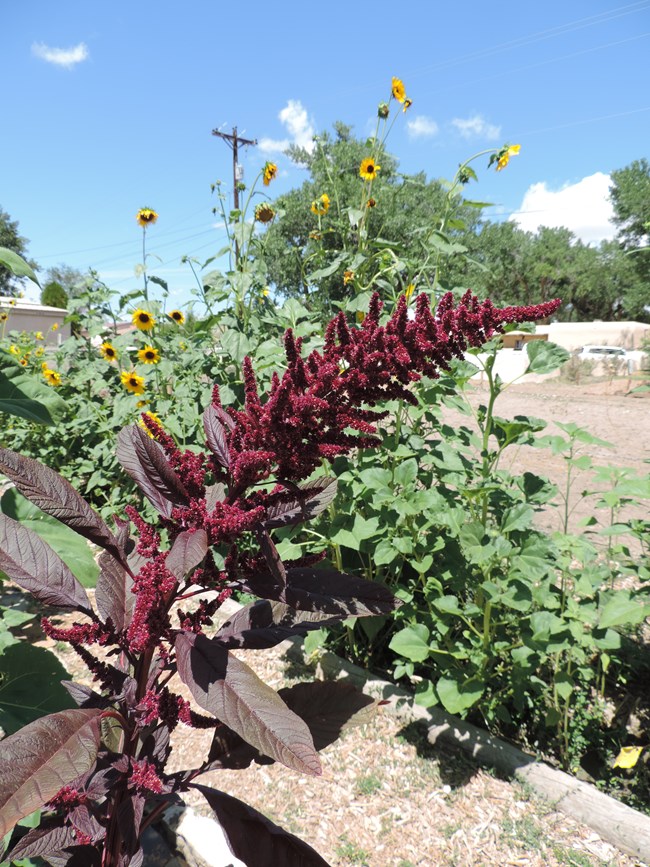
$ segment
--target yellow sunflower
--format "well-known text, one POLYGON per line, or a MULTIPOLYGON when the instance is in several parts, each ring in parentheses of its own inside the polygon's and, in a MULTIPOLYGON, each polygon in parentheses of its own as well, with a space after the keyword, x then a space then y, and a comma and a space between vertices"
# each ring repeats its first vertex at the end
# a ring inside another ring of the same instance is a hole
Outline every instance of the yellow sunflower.
POLYGON ((413 103, 414 102, 408 97, 404 99, 403 106, 403 112, 405 112, 410 108, 413 103))
POLYGON ((6 311, 1 311, 0 314, 0 323, 3 323, 7 321, 9 317, 9 315, 6 311))
POLYGON ((507 166, 511 157, 519 154, 521 147, 518 143, 517 145, 505 146, 497 153, 497 166, 496 170, 500 171, 507 166))
POLYGON ((277 176, 278 167, 275 163, 268 161, 264 164, 263 173, 263 185, 268 186, 273 179, 277 176))
POLYGON ((159 350, 151 346, 148 345, 139 350, 137 354, 140 361, 145 364, 157 364, 160 360, 160 354, 159 350))
POLYGON ((347 285, 351 283, 354 279, 354 271, 350 270, 346 270, 343 275, 343 279, 344 285, 347 285))
POLYGON ((152 314, 142 309, 137 309, 133 312, 132 319, 133 324, 138 330, 145 331, 150 331, 155 325, 155 320, 152 314))
POLYGON ((366 207, 369 208, 374 208, 377 204, 375 199, 371 197, 367 200, 366 207))
POLYGON ((184 314, 179 310, 171 310, 167 315, 175 322, 180 325, 184 324, 185 320, 184 314))
POLYGON ((36 357, 41 357, 44 353, 45 349, 41 346, 40 346, 36 348, 34 353, 36 357))
POLYGON ((145 228, 149 225, 155 223, 158 218, 158 213, 149 208, 141 208, 136 215, 136 219, 139 225, 145 228))
POLYGON ((26 356, 23 357, 19 359, 19 364, 24 367, 27 366, 28 362, 28 357, 26 356))
POLYGON ((140 395, 144 393, 144 387, 145 379, 134 372, 122 371, 121 376, 121 381, 126 390, 134 394, 140 395))
POLYGON ((36 331, 34 334, 34 339, 38 341, 42 341, 44 339, 43 334, 41 331, 36 331))
POLYGON ((311 211, 316 215, 321 216, 325 215, 328 211, 330 206, 330 200, 328 195, 324 193, 317 199, 311 203, 311 211))
POLYGON ((374 159, 369 157, 362 160, 359 171, 360 177, 367 181, 373 181, 381 167, 377 165, 374 159))
POLYGON ((257 205, 254 216, 256 221, 265 224, 271 222, 276 215, 276 210, 269 204, 265 202, 257 205))
POLYGON ((51 327, 51 331, 55 332, 56 331, 59 329, 59 323, 57 323, 55 322, 51 327))
POLYGON ((396 77, 392 77, 392 95, 395 99, 401 103, 405 102, 406 96, 405 87, 402 81, 396 77))
POLYGON ((116 350, 110 342, 104 342, 101 346, 99 351, 103 358, 110 362, 116 361, 118 357, 118 354, 116 350))
POLYGON ((15 355, 20 355, 21 350, 20 349, 17 345, 14 344, 10 345, 9 350, 10 354, 15 355))
POLYGON ((55 387, 59 386, 61 383, 61 375, 56 371, 44 366, 42 373, 47 382, 51 385, 55 387))

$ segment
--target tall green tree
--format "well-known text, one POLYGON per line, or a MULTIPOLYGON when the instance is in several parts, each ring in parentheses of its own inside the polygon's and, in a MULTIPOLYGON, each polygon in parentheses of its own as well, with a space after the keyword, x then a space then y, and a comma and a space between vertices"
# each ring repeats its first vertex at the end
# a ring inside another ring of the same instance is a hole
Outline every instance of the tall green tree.
MULTIPOLYGON (((405 283, 410 279, 408 259, 422 261, 430 251, 424 249, 427 237, 440 220, 445 208, 447 189, 441 181, 427 179, 423 172, 409 177, 399 172, 397 160, 384 149, 375 158, 380 168, 373 181, 370 198, 365 202, 360 172, 361 161, 369 155, 372 143, 354 137, 350 127, 340 122, 334 125, 334 135, 324 133, 318 137, 313 151, 292 145, 286 152, 296 164, 305 168, 310 177, 300 187, 278 198, 274 203, 279 215, 268 230, 265 241, 265 253, 270 279, 283 294, 317 299, 320 295, 336 301, 348 294, 343 279, 344 272, 356 270, 355 256, 362 247, 366 258, 376 255, 377 259, 367 273, 380 275, 384 266, 405 283), (329 199, 327 213, 314 213, 322 207, 323 194, 329 199)), ((479 213, 476 208, 464 208, 460 204, 454 217, 471 227, 478 225, 479 213)), ((426 280, 428 275, 426 271, 419 277, 426 280)))
POLYGON ((611 172, 612 184, 609 192, 614 211, 614 221, 618 227, 618 239, 629 261, 621 264, 621 269, 626 272, 628 284, 625 293, 625 307, 634 318, 650 322, 650 164, 647 159, 642 158, 621 169, 611 172))
MULTIPOLYGON (((37 267, 36 263, 27 259, 26 254, 28 240, 19 233, 19 224, 17 220, 12 220, 9 214, 0 207, 0 247, 4 247, 16 253, 28 261, 29 265, 33 268, 37 267)), ((15 296, 20 290, 20 282, 6 266, 0 265, 0 295, 15 296)))

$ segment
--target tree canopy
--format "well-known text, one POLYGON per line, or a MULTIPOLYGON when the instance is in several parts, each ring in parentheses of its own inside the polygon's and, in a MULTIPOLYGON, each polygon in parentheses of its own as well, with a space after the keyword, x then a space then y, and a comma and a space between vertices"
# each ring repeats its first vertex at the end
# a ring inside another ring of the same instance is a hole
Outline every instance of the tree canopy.
MULTIPOLYGON (((27 259, 26 252, 29 241, 18 232, 19 224, 17 220, 12 220, 9 214, 0 207, 0 247, 4 247, 14 252, 27 260, 32 269, 37 267, 35 262, 27 259)), ((20 283, 8 268, 0 264, 0 295, 7 295, 12 296, 17 294, 20 288, 20 283)))

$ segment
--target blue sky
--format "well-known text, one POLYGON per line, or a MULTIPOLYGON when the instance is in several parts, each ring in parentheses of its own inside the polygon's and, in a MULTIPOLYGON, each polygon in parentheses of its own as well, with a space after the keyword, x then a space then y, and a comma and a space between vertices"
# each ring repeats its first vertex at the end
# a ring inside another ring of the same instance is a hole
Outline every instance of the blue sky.
POLYGON ((153 207, 161 217, 148 231, 148 250, 162 261, 150 261, 150 271, 166 278, 178 304, 187 299, 192 277, 180 257, 208 258, 222 246, 224 237, 212 213, 211 183, 220 178, 231 192, 231 152, 211 131, 233 129, 260 144, 240 152, 247 182, 251 182, 267 158, 278 162, 279 177, 268 190, 274 196, 302 183, 306 174, 281 154, 283 142, 305 142, 340 119, 365 136, 373 128, 377 102, 389 96, 391 75, 402 77, 413 106, 397 120, 387 144, 405 172, 425 171, 429 177, 452 177, 459 162, 476 151, 507 142, 522 144, 521 153, 499 174, 479 163, 479 185, 471 185, 471 197, 495 203, 489 214, 496 219, 518 219, 523 226, 566 225, 588 242, 611 236, 606 200, 609 172, 649 154, 650 98, 647 87, 650 50, 650 0, 617 3, 611 0, 506 4, 419 2, 264 3, 174 2, 164 0, 154 3, 26 0, 5 7, 0 72, 3 82, 3 133, 0 143, 0 206, 20 223, 20 232, 30 240, 29 253, 42 268, 63 263, 82 269, 96 268, 109 285, 124 293, 139 285, 133 269, 141 260, 141 231, 133 218, 139 207, 153 207))

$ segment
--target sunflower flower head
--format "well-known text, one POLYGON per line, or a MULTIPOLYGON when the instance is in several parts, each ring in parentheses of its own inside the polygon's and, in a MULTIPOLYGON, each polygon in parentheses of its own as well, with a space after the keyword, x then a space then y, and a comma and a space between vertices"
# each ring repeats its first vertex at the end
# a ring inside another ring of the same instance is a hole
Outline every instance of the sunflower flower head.
POLYGON ((142 208, 137 212, 136 217, 138 224, 144 228, 155 223, 158 218, 158 213, 149 208, 142 208))
POLYGON ((267 201, 256 205, 254 217, 256 221, 265 224, 271 222, 277 214, 275 210, 267 201))
POLYGON ((54 370, 49 368, 45 363, 42 370, 42 375, 49 384, 55 387, 59 386, 62 380, 60 373, 54 370))
POLYGON ((34 334, 34 339, 37 341, 41 341, 44 339, 43 334, 41 331, 36 331, 34 334))
POLYGON ((343 276, 343 281, 344 285, 349 285, 354 279, 354 271, 350 270, 345 270, 343 276))
POLYGON ((57 323, 55 322, 51 327, 51 331, 55 332, 56 331, 59 329, 59 323, 57 323))
POLYGON ((388 118, 390 112, 388 103, 384 102, 380 102, 377 109, 377 114, 380 119, 384 119, 388 118))
POLYGON ((377 204, 376 200, 372 197, 371 197, 367 200, 366 204, 366 208, 374 208, 377 204))
POLYGON ((380 170, 381 166, 377 165, 374 159, 369 157, 362 160, 359 170, 359 174, 361 178, 367 181, 371 181, 375 179, 379 170, 380 170))
POLYGON ((133 324, 138 330, 145 331, 151 330, 155 324, 155 320, 151 313, 139 308, 133 312, 132 319, 133 324))
POLYGON ((263 168, 263 182, 264 186, 269 186, 270 182, 277 176, 278 168, 276 164, 267 160, 263 168))
POLYGON ((137 354, 140 361, 145 364, 158 364, 161 356, 159 350, 152 346, 147 345, 139 350, 137 354))
POLYGON ((185 324, 185 317, 182 311, 177 309, 169 312, 168 315, 174 322, 180 325, 185 324))
POLYGON ((19 364, 24 367, 27 366, 28 362, 28 357, 26 356, 23 357, 19 359, 19 364))
POLYGON ((407 97, 404 99, 403 106, 403 112, 405 112, 410 108, 413 103, 413 100, 407 97))
POLYGON ((144 377, 140 376, 134 372, 122 371, 121 376, 121 382, 125 389, 131 393, 139 395, 144 394, 144 384, 145 382, 144 377))
POLYGON ((99 351, 103 358, 109 362, 117 361, 118 355, 117 351, 110 342, 104 342, 100 347, 99 351))
POLYGON ((17 345, 13 344, 12 343, 9 347, 9 353, 16 356, 20 354, 21 350, 20 349, 17 345))
POLYGON ((493 154, 490 161, 490 166, 495 160, 497 163, 496 171, 500 171, 508 165, 511 157, 519 154, 521 147, 518 143, 515 145, 506 145, 499 151, 495 154, 493 154))
POLYGON ((405 101, 406 97, 405 87, 401 79, 394 77, 392 79, 392 97, 402 104, 405 101))
POLYGON ((330 199, 327 193, 323 193, 320 197, 311 203, 311 212, 319 216, 327 215, 330 205, 330 199))
POLYGON ((3 323, 7 321, 9 317, 9 314, 5 311, 0 311, 0 323, 3 323))

